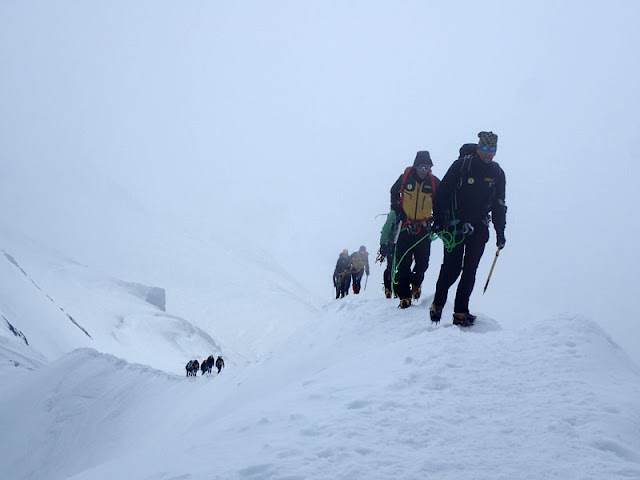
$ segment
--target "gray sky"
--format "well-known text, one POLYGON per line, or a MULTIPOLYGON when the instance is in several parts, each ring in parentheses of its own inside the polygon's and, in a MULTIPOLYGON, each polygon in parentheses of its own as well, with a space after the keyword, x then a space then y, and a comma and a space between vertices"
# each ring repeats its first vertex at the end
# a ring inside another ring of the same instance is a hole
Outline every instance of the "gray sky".
MULTIPOLYGON (((474 141, 479 130, 492 130, 500 136, 497 160, 507 173, 508 239, 487 298, 474 295, 471 305, 500 317, 530 318, 564 312, 583 312, 601 322, 632 356, 640 331, 634 316, 640 261, 635 245, 639 229, 635 223, 640 136, 636 115, 640 109, 639 2, 605 1, 478 2, 370 1, 123 2, 13 2, 0 0, 0 159, 6 172, 25 167, 34 174, 29 185, 4 188, 4 200, 22 198, 3 218, 26 221, 33 228, 66 222, 79 239, 94 219, 113 214, 94 191, 78 183, 100 184, 107 175, 121 194, 117 208, 142 204, 163 216, 168 224, 185 222, 198 234, 259 246, 272 253, 312 288, 330 288, 330 275, 339 250, 365 244, 374 255, 383 219, 374 217, 388 210, 388 189, 421 148, 431 150, 435 175, 443 176, 462 143, 474 141), (47 186, 56 177, 65 182, 68 197, 62 199, 47 186)), ((434 282, 440 261, 439 247, 434 249, 426 282, 434 282)), ((484 260, 490 263, 495 242, 492 237, 484 260)))

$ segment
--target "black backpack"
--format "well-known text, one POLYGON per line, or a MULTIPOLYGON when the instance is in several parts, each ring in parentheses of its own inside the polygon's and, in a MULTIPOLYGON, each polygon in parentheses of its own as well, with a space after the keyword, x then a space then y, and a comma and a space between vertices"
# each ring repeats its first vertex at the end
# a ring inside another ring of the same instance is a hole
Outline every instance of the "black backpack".
POLYGON ((463 145, 462 145, 459 150, 459 159, 462 159, 463 157, 475 154, 476 150, 476 149, 478 145, 474 143, 468 143, 463 145))

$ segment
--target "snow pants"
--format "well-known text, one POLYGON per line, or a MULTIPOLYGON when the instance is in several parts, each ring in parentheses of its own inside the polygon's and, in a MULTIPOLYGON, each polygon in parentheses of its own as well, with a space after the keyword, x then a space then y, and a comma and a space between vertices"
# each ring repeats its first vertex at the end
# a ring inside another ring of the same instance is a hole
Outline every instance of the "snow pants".
POLYGON ((431 247, 431 242, 428 233, 423 232, 417 235, 410 235, 407 230, 402 230, 399 236, 396 247, 395 260, 397 267, 397 272, 395 277, 396 285, 394 285, 394 291, 400 299, 408 299, 412 298, 411 286, 417 287, 421 285, 426 271, 428 267, 431 247))
POLYGON ((462 273, 457 289, 454 305, 454 313, 469 313, 469 299, 474 287, 477 268, 489 237, 488 227, 481 225, 476 227, 472 234, 464 238, 463 242, 458 245, 450 252, 445 249, 443 262, 440 271, 439 277, 436 284, 436 290, 433 302, 435 305, 443 307, 446 302, 449 289, 462 273))
POLYGON ((386 262, 386 267, 383 273, 383 283, 385 288, 390 290, 391 288, 391 277, 392 261, 393 261, 392 257, 387 257, 386 262))
POLYGON ((356 272, 352 272, 353 290, 355 294, 359 294, 361 287, 361 280, 364 274, 364 269, 360 270, 362 271, 356 272))

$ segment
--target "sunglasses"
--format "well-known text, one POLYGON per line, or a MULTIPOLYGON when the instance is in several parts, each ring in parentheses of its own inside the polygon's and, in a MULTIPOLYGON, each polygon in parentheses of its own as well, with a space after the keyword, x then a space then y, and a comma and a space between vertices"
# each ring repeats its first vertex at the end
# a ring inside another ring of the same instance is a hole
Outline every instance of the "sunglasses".
POLYGON ((481 146, 480 147, 481 150, 487 152, 485 151, 495 152, 497 151, 497 147, 481 146))
POLYGON ((420 165, 416 167, 417 170, 426 171, 430 170, 432 168, 429 166, 424 165, 420 165))

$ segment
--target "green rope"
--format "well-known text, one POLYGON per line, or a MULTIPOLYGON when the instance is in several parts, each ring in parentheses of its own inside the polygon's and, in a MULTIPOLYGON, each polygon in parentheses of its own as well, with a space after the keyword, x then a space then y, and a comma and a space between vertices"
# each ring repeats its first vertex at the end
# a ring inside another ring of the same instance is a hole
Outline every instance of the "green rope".
POLYGON ((461 236, 460 240, 456 242, 457 230, 455 225, 452 232, 445 230, 441 231, 436 234, 432 233, 432 242, 439 237, 442 241, 445 249, 450 253, 454 248, 463 243, 465 239, 464 236, 461 236))
POLYGON ((457 230, 457 226, 455 216, 455 201, 453 196, 451 202, 452 223, 454 227, 452 233, 447 230, 443 230, 434 235, 432 232, 432 241, 437 238, 441 239, 446 250, 450 253, 454 248, 463 243, 465 240, 464 236, 461 236, 460 240, 456 242, 457 230))
MULTIPOLYGON (((452 250, 465 241, 465 237, 461 236, 459 241, 456 241, 457 233, 457 225, 455 221, 455 207, 454 200, 452 197, 452 205, 451 209, 452 215, 453 231, 443 230, 437 233, 432 232, 428 233, 408 249, 400 259, 399 261, 396 261, 397 242, 394 246, 394 251, 392 263, 391 278, 391 286, 392 294, 395 295, 394 285, 398 283, 395 279, 398 268, 407 254, 421 242, 427 238, 432 242, 439 238, 443 243, 443 245, 449 254, 452 250)), ((399 230, 401 232, 407 229, 406 227, 399 230)))

